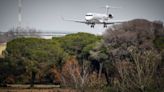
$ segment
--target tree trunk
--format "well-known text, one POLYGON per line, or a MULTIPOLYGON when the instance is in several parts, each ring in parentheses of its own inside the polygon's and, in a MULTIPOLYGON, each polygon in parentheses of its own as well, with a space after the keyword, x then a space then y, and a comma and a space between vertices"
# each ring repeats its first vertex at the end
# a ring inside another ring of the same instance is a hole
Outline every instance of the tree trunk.
POLYGON ((111 81, 109 79, 109 74, 108 69, 105 69, 105 77, 107 82, 108 83, 106 84, 111 86, 111 81))
POLYGON ((30 87, 34 87, 35 77, 36 76, 36 72, 32 71, 31 82, 30 87))
POLYGON ((103 66, 103 63, 100 63, 99 66, 99 80, 101 77, 102 70, 103 66))

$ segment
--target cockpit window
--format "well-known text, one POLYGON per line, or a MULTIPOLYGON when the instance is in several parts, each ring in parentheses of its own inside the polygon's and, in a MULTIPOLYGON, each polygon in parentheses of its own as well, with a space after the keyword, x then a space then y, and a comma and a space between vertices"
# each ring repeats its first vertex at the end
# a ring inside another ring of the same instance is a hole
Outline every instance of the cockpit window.
POLYGON ((88 16, 94 16, 92 15, 85 15, 88 16))

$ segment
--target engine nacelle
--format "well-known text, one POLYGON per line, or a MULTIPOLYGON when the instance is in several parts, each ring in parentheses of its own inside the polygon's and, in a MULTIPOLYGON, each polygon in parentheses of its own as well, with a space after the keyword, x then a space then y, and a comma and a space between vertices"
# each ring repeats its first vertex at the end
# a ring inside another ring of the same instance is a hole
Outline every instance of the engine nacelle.
POLYGON ((112 19, 113 18, 112 14, 109 14, 108 17, 112 19))

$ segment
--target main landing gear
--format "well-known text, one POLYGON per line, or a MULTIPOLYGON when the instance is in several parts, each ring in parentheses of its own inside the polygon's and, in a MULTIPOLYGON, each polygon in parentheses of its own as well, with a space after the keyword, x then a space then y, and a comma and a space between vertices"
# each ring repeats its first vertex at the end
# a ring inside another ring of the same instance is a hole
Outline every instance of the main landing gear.
POLYGON ((107 28, 107 24, 104 23, 104 28, 107 28))

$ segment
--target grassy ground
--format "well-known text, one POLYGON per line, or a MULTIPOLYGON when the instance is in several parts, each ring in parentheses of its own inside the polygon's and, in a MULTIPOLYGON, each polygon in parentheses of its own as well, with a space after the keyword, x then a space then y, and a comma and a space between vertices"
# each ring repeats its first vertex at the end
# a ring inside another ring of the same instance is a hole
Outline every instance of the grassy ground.
POLYGON ((0 58, 2 55, 2 51, 5 50, 6 46, 6 44, 0 44, 0 58))

